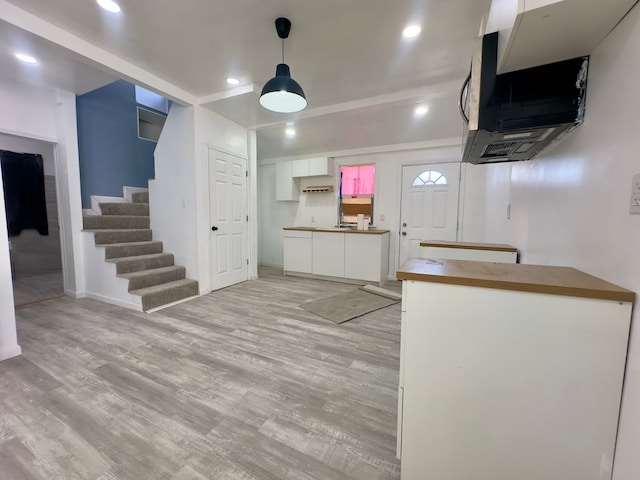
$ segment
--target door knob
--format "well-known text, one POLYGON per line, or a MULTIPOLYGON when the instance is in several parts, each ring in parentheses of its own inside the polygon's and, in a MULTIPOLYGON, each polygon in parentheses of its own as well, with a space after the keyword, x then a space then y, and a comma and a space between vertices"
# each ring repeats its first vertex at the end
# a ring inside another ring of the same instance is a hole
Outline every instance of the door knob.
POLYGON ((217 231, 218 229, 218 227, 216 226, 212 226, 211 229, 213 231, 217 231))
POLYGON ((405 232, 400 233, 403 235, 401 236, 405 236, 408 234, 405 232))

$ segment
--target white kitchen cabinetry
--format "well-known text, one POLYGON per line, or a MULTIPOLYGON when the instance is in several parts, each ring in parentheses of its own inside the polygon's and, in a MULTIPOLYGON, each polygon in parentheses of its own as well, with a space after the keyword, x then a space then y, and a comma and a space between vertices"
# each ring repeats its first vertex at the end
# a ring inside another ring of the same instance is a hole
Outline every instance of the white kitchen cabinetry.
POLYGON ((516 263, 517 259, 517 249, 513 246, 502 244, 475 243, 443 241, 424 241, 420 243, 422 258, 430 258, 460 260, 482 261, 506 263, 516 263))
POLYGON ((276 201, 297 201, 299 198, 299 185, 292 175, 292 161, 276 162, 276 201))
POLYGON ((317 157, 315 158, 292 160, 292 176, 295 177, 324 176, 329 176, 333 175, 333 160, 327 157, 317 157))
POLYGON ((383 283, 388 275, 388 269, 389 235, 345 234, 345 277, 383 283))
POLYGON ((397 272, 403 283, 403 305, 399 410, 399 451, 402 464, 401 480, 446 479, 591 480, 610 479, 616 436, 634 293, 570 268, 455 260, 409 259, 397 272))
POLYGON ((283 251, 283 256, 284 270, 305 273, 312 273, 312 231, 301 231, 285 230, 283 237, 284 246, 283 251))
POLYGON ((307 227, 285 227, 283 231, 283 240, 284 274, 317 277, 353 283, 375 282, 382 286, 386 283, 388 276, 389 250, 389 234, 388 230, 347 231, 340 229, 318 229, 307 227))
POLYGON ((317 275, 339 277, 345 277, 345 234, 340 232, 313 232, 313 261, 312 274, 317 275))
POLYGON ((497 72, 500 74, 591 54, 636 2, 636 0, 492 0, 485 32, 499 32, 497 72))

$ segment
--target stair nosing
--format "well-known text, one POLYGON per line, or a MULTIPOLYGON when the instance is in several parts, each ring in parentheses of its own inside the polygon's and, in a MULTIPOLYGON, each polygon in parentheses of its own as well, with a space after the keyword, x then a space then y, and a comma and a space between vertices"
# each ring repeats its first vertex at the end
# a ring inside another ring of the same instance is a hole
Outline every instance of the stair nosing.
POLYGON ((169 282, 167 282, 152 286, 130 291, 129 293, 138 295, 142 297, 146 293, 156 293, 151 290, 161 291, 160 287, 165 287, 168 289, 183 285, 196 284, 199 282, 196 280, 186 278, 184 279, 176 280, 169 282), (142 291, 149 290, 146 292, 142 291))
POLYGON ((173 256, 173 253, 161 252, 159 253, 137 255, 105 259, 106 262, 117 263, 124 261, 130 261, 157 258, 164 256, 173 256))
POLYGON ((178 265, 169 265, 171 266, 166 266, 141 270, 133 272, 129 272, 121 274, 117 274, 118 277, 124 278, 129 280, 133 277, 144 276, 144 273, 151 272, 147 274, 157 274, 159 270, 169 271, 173 270, 184 269, 186 270, 184 266, 178 265))

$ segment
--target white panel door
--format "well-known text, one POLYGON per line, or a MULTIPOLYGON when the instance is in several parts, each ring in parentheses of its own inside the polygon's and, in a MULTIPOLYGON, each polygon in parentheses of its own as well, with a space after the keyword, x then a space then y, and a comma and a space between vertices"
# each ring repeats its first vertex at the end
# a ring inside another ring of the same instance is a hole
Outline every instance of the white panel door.
POLYGON ((401 188, 402 194, 401 203, 399 253, 399 266, 408 258, 421 257, 420 242, 427 240, 444 240, 453 241, 457 240, 458 201, 460 170, 460 163, 447 163, 410 166, 403 167, 401 188))
POLYGON ((212 291, 244 281, 248 280, 248 240, 246 173, 246 159, 227 154, 210 148, 208 152, 209 168, 211 237, 210 241, 212 265, 212 291))

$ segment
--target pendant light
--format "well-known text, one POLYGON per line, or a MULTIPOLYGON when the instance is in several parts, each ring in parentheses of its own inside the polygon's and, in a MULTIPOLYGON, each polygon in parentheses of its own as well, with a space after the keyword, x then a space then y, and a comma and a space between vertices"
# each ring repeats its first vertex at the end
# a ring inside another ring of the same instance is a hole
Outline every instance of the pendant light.
POLYGON ((280 113, 294 113, 302 110, 307 106, 307 102, 303 89, 296 81, 291 78, 289 66, 284 63, 284 39, 288 38, 291 27, 291 22, 286 18, 281 17, 276 19, 275 23, 277 34, 282 40, 282 63, 278 64, 276 68, 276 75, 264 85, 260 98, 260 104, 265 108, 272 111, 280 113))

